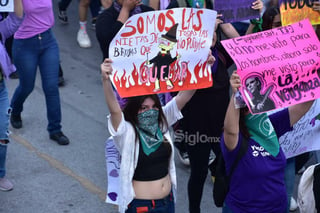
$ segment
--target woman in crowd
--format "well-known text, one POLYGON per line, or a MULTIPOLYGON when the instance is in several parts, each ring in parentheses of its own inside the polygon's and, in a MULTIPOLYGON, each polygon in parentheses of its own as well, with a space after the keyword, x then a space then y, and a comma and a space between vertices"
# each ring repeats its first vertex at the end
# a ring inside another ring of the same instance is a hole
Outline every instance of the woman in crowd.
POLYGON ((69 145, 69 139, 61 132, 61 110, 58 84, 59 80, 59 51, 58 44, 51 29, 54 24, 54 19, 52 1, 44 0, 38 0, 36 1, 22 1, 24 13, 24 19, 19 28, 14 35, 13 47, 13 60, 17 68, 19 76, 19 84, 14 93, 11 102, 12 112, 10 120, 12 127, 17 129, 22 128, 22 123, 21 114, 23 110, 23 104, 34 88, 35 80, 38 66, 40 71, 42 81, 42 85, 45 96, 47 111, 47 115, 48 123, 47 130, 49 133, 49 137, 60 145, 69 145))
POLYGON ((244 137, 248 139, 248 149, 246 153, 239 162, 232 175, 230 182, 230 188, 226 198, 222 213, 241 212, 256 212, 275 213, 286 212, 287 206, 287 196, 285 182, 285 176, 286 158, 279 144, 278 139, 280 136, 291 130, 293 125, 307 112, 314 101, 310 101, 292 106, 268 116, 264 113, 257 115, 250 114, 247 106, 242 103, 242 108, 236 108, 234 97, 242 83, 240 77, 235 70, 230 79, 230 83, 232 88, 233 94, 228 107, 224 124, 224 131, 221 143, 221 149, 225 160, 227 173, 228 173, 236 157, 244 137), (264 128, 260 128, 259 124, 263 124, 266 130, 262 131, 264 128))
MULTIPOLYGON (((106 100, 110 113, 108 124, 108 128, 122 156, 120 170, 120 200, 119 211, 128 213, 135 212, 148 212, 152 210, 161 213, 170 213, 174 212, 174 202, 176 190, 176 175, 174 161, 174 151, 173 144, 168 131, 169 126, 182 118, 181 109, 190 99, 196 90, 180 91, 172 100, 162 107, 158 97, 156 94, 128 98, 126 103, 122 111, 113 90, 110 78, 112 71, 111 60, 106 58, 101 66, 104 92, 106 100)), ((210 53, 208 60, 208 64, 213 64, 214 60, 210 53)))

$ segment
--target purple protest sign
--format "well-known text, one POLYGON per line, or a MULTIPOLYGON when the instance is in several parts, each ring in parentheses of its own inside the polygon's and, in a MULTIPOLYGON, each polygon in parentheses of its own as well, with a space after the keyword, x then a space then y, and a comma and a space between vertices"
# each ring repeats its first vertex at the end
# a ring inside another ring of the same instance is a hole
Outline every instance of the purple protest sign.
POLYGON ((214 3, 214 8, 217 12, 218 14, 222 14, 222 15, 221 19, 226 23, 245 20, 259 18, 260 15, 258 10, 255 10, 251 8, 253 0, 215 0, 214 3))

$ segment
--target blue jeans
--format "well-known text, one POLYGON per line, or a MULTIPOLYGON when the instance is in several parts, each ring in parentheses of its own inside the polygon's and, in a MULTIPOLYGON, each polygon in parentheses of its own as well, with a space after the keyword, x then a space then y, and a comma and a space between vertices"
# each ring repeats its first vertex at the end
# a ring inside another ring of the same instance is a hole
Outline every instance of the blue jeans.
POLYGON ((134 199, 128 206, 128 210, 127 208, 126 213, 137 213, 141 212, 156 213, 174 213, 175 211, 173 193, 172 195, 172 191, 168 196, 162 199, 156 200, 152 200, 134 199))
MULTIPOLYGON (((10 112, 9 101, 7 89, 5 85, 5 81, 1 79, 0 84, 0 140, 1 140, 9 141, 8 134, 9 116, 10 112)), ((7 144, 0 143, 0 178, 1 178, 5 176, 5 165, 7 149, 7 144)))
POLYGON ((59 50, 57 42, 51 30, 50 29, 38 35, 37 35, 27 39, 14 39, 13 44, 13 58, 19 74, 19 84, 15 91, 11 101, 12 115, 20 115, 23 110, 23 105, 26 99, 34 89, 35 80, 38 66, 39 68, 42 81, 42 86, 45 96, 46 103, 48 124, 47 129, 50 135, 51 134, 61 131, 61 112, 60 99, 58 85, 59 61, 59 50))
POLYGON ((295 157, 290 157, 292 158, 288 158, 287 161, 285 169, 285 182, 287 194, 288 203, 287 204, 287 211, 285 212, 289 213, 290 211, 290 206, 291 196, 292 198, 295 182, 295 157))

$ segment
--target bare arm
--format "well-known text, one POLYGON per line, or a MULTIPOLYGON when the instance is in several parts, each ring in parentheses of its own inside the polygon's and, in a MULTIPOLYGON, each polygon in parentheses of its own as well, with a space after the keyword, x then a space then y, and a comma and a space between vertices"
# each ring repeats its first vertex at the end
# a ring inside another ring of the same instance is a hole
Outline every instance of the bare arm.
MULTIPOLYGON (((262 1, 260 0, 256 0, 256 1, 252 3, 252 7, 251 8, 256 10, 260 10, 259 11, 261 15, 264 6, 262 1)), ((255 24, 252 24, 250 21, 250 24, 246 32, 246 36, 247 34, 251 34, 252 33, 255 26, 255 24)))
POLYGON ((22 0, 14 0, 14 11, 17 17, 18 16, 20 18, 24 17, 23 16, 23 11, 22 0))
POLYGON ((234 71, 230 78, 230 82, 233 92, 233 94, 230 100, 227 110, 224 122, 224 138, 225 144, 228 150, 233 150, 236 148, 238 141, 239 134, 240 128, 239 129, 240 109, 235 108, 234 98, 234 94, 238 89, 241 85, 240 77, 239 76, 236 71, 234 71))
MULTIPOLYGON (((185 91, 181 91, 177 94, 176 98, 176 102, 179 110, 181 110, 185 105, 192 97, 196 91, 197 90, 187 90, 185 91)), ((210 49, 208 56, 207 61, 208 66, 212 66, 215 62, 216 60, 212 55, 212 53, 210 49)))
POLYGON ((149 6, 153 8, 155 10, 159 10, 160 8, 160 0, 150 0, 149 2, 149 6))
POLYGON ((108 106, 111 117, 111 122, 113 126, 113 127, 117 132, 117 129, 121 121, 122 117, 122 112, 119 104, 114 94, 111 81, 110 76, 112 72, 112 68, 111 63, 112 63, 111 59, 106 58, 104 61, 101 65, 101 71, 103 87, 105 97, 107 105, 108 106))
POLYGON ((129 16, 131 10, 135 8, 137 6, 141 4, 141 1, 139 0, 140 1, 132 0, 123 0, 122 7, 120 11, 120 13, 117 20, 123 23, 124 23, 128 20, 129 16))
POLYGON ((197 90, 187 90, 183 91, 180 91, 175 98, 176 99, 176 103, 178 107, 179 110, 181 110, 185 105, 192 97, 196 91, 197 90))
POLYGON ((240 36, 236 29, 234 28, 232 24, 228 23, 221 23, 220 26, 221 29, 225 35, 229 38, 233 38, 238 37, 240 36))

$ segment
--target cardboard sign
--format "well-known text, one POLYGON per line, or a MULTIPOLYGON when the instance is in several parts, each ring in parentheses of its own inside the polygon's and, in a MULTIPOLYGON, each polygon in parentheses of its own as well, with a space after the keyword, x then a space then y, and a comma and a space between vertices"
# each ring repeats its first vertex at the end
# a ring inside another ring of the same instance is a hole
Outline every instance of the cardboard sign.
POLYGON ((293 157, 303 153, 318 150, 320 150, 320 145, 319 141, 320 135, 320 99, 317 99, 312 106, 308 112, 293 126, 293 130, 285 134, 279 138, 279 143, 287 158, 293 157))
POLYGON ((112 82, 121 97, 125 97, 193 89, 204 88, 212 86, 211 72, 206 63, 213 36, 216 18, 216 11, 205 9, 183 8, 148 12, 135 15, 129 18, 112 41, 109 50, 109 55, 113 62, 113 73, 111 77, 112 82))
POLYGON ((240 91, 245 100, 248 107, 253 114, 261 113, 275 109, 285 107, 310 100, 316 99, 320 97, 320 43, 308 19, 295 24, 270 30, 222 41, 223 45, 235 62, 242 82, 241 83, 240 91))
POLYGON ((226 23, 245 20, 253 19, 258 18, 260 17, 259 10, 255 10, 251 8, 253 0, 215 0, 214 3, 214 8, 217 12, 218 14, 222 14, 222 15, 221 19, 226 23))
POLYGON ((13 12, 14 10, 14 0, 0 0, 0 12, 13 12))
POLYGON ((312 8, 313 4, 313 0, 279 0, 280 9, 281 19, 282 26, 284 26, 298 22, 307 18, 309 19, 312 25, 320 24, 320 14, 318 11, 314 11, 312 8))
POLYGON ((107 170, 107 175, 108 179, 106 201, 108 203, 119 205, 119 200, 120 176, 120 172, 121 156, 115 145, 112 137, 109 137, 106 142, 105 145, 105 154, 107 170))

